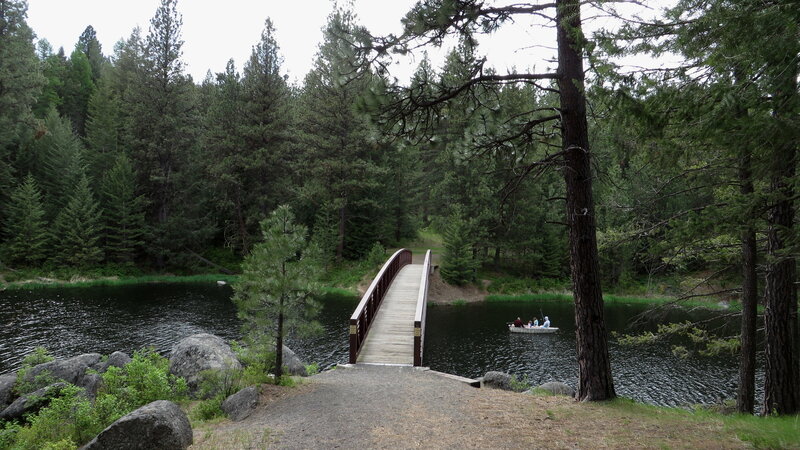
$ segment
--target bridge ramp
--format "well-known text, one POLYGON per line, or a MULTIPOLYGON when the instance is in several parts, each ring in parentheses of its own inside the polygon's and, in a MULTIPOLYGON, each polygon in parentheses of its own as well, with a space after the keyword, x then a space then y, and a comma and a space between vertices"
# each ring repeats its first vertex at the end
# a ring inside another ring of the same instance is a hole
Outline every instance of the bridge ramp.
POLYGON ((423 264, 408 264, 397 273, 375 317, 375 321, 371 326, 358 357, 357 363, 390 364, 404 364, 413 365, 414 335, 414 319, 423 268, 423 264))

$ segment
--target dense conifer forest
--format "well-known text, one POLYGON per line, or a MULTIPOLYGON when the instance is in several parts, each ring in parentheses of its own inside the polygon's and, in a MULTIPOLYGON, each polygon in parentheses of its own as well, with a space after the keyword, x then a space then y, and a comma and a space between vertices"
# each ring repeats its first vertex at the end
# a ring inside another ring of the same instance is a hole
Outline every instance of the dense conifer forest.
MULTIPOLYGON (((799 33, 800 7, 791 1, 680 1, 655 22, 628 20, 619 30, 583 35, 577 1, 490 7, 474 0, 422 1, 407 14, 403 36, 372 37, 345 8, 333 10, 312 69, 297 86, 287 82, 273 23, 268 19, 249 59, 239 66, 231 59, 225 71, 195 81, 183 70, 181 16, 174 0, 163 0, 147 29, 135 29, 112 49, 101 48, 92 25, 87 27, 71 49, 54 49, 26 25, 26 1, 0 1, 0 267, 4 271, 98 271, 111 274, 216 270, 208 264, 234 269, 261 236, 258 224, 280 205, 288 204, 322 250, 328 266, 365 257, 377 242, 386 247, 401 246, 425 229, 443 236, 445 251, 442 273, 452 283, 471 283, 483 269, 533 279, 572 280, 580 324, 598 323, 603 336, 601 286, 657 291, 682 297, 708 296, 742 304, 740 411, 753 411, 753 366, 757 328, 765 328, 767 412, 792 413, 800 410, 800 343, 797 324, 796 267, 796 155, 800 138, 799 33), (553 73, 500 73, 484 64, 476 35, 512 25, 514 16, 540 14, 548 7, 558 25, 560 69, 553 73), (459 39, 440 68, 423 58, 408 85, 400 85, 384 70, 393 51, 401 53, 418 44, 439 44, 446 35, 459 39), (634 54, 664 55, 680 54, 683 64, 669 69, 622 71, 613 58, 634 54)), ((613 385, 603 380, 608 360, 601 356, 579 390, 586 400, 614 397, 613 385)), ((600 10, 615 16, 614 6, 600 2, 600 10)))

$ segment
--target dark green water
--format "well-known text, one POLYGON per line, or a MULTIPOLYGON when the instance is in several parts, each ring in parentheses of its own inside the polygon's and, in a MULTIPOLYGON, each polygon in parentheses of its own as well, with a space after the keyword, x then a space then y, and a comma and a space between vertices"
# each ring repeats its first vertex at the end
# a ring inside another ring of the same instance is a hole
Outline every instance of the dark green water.
MULTIPOLYGON (((16 370, 24 356, 38 346, 44 346, 59 358, 89 352, 110 353, 116 350, 128 352, 150 345, 165 354, 179 340, 191 334, 207 332, 231 339, 240 338, 240 324, 230 297, 232 289, 211 284, 153 284, 136 286, 58 289, 0 292, 0 374, 16 370)), ((428 309, 424 364, 435 370, 476 378, 491 370, 510 372, 535 384, 555 380, 576 386, 577 370, 572 304, 568 302, 544 302, 540 303, 482 303, 459 306, 433 306, 428 309), (546 313, 560 331, 553 335, 510 334, 504 325, 519 315, 526 320, 546 313)), ((673 356, 668 345, 643 348, 622 347, 611 342, 610 349, 617 394, 649 403, 663 405, 681 405, 689 403, 710 403, 735 396, 737 370, 735 357, 677 359, 673 356)), ((318 363, 322 369, 348 360, 348 320, 357 302, 357 298, 327 297, 321 318, 324 334, 304 340, 289 337, 288 343, 305 361, 318 363)), ((611 304, 606 309, 608 331, 629 332, 628 324, 646 308, 639 305, 611 304)), ((675 321, 708 317, 713 313, 671 310, 657 321, 675 321)), ((655 329, 655 321, 638 328, 655 329)))

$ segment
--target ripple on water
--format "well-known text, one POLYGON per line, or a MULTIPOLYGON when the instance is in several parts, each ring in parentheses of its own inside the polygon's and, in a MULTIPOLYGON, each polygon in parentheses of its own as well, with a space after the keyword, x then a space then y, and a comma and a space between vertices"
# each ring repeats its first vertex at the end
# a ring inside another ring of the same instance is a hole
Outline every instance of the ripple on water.
MULTIPOLYGON (((150 345, 166 354, 177 341, 191 334, 207 332, 229 339, 240 339, 240 322, 230 298, 231 288, 212 285, 180 285, 159 284, 126 287, 0 292, 0 374, 18 368, 23 356, 38 346, 46 347, 59 358, 90 352, 110 353, 116 350, 130 352, 150 345)), ((491 370, 509 372, 536 385, 550 381, 561 381, 575 387, 577 383, 577 368, 572 304, 563 303, 480 303, 454 307, 428 307, 424 363, 435 370, 476 378, 491 370), (526 318, 547 314, 560 331, 553 335, 510 334, 504 324, 518 316, 526 318)), ((643 348, 619 346, 612 342, 609 346, 616 390, 619 395, 648 403, 669 406, 714 402, 736 396, 737 362, 734 356, 711 358, 692 357, 682 360, 673 356, 668 345, 643 348)), ((326 301, 320 320, 324 328, 321 335, 303 338, 291 335, 286 342, 304 361, 317 363, 322 370, 348 360, 348 319, 358 299, 331 298, 326 301)), ((633 316, 642 312, 642 306, 611 305, 605 310, 608 331, 630 332, 626 327, 633 316)), ((676 312, 667 320, 679 321, 691 318, 684 312, 676 312)), ((758 372, 756 386, 763 386, 763 372, 758 372)))

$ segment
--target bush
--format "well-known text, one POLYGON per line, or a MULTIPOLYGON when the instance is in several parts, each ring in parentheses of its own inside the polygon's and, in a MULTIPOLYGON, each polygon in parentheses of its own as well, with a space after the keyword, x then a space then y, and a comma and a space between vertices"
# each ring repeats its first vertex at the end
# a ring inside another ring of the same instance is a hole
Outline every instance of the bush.
POLYGON ((33 380, 27 380, 27 375, 30 370, 37 365, 52 361, 55 359, 44 347, 36 347, 33 352, 25 356, 22 362, 22 367, 17 373, 17 377, 14 390, 20 396, 30 393, 55 382, 55 379, 49 371, 44 371, 36 375, 33 380))
POLYGON ((319 365, 316 363, 312 363, 310 364, 305 366, 307 375, 310 376, 315 375, 319 373, 319 365))
POLYGON ((180 401, 187 397, 188 387, 184 379, 169 374, 168 369, 169 360, 157 354, 153 349, 144 349, 135 352, 131 361, 122 368, 112 366, 102 375, 103 381, 103 387, 101 393, 113 395, 130 410, 132 410, 156 400, 180 401))
POLYGON ((29 417, 30 425, 19 429, 14 448, 22 450, 48 448, 75 448, 75 443, 82 443, 87 442, 104 429, 107 424, 100 422, 94 412, 90 401, 82 395, 82 389, 71 385, 61 391, 61 396, 52 400, 48 406, 35 415, 29 417))
POLYGON ((386 254, 386 250, 379 242, 375 242, 375 243, 369 252, 366 258, 367 265, 371 268, 377 268, 381 266, 385 262, 387 258, 386 254))
POLYGON ((200 402, 191 410, 191 418, 200 421, 205 421, 224 416, 224 413, 221 408, 222 403, 226 397, 219 394, 211 398, 200 402))
POLYGON ((246 347, 242 346, 234 341, 231 346, 237 357, 244 367, 242 374, 241 385, 246 386, 257 385, 265 383, 272 382, 269 374, 273 371, 275 358, 275 353, 273 349, 268 349, 264 346, 246 347))

